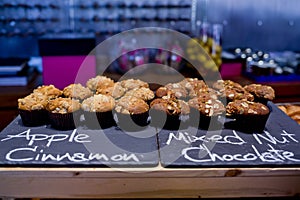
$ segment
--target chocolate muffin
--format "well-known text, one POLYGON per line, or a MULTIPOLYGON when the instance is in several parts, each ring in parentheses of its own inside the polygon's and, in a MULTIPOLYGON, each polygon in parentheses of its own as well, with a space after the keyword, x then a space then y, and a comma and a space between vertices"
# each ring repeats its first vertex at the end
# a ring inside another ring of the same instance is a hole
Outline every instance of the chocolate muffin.
POLYGON ((186 99, 188 96, 188 92, 184 86, 183 86, 179 83, 169 83, 165 85, 166 88, 174 93, 175 97, 179 99, 186 99))
POLYGON ((18 106, 19 114, 20 114, 23 125, 28 126, 36 126, 43 125, 48 123, 48 114, 46 110, 46 107, 48 103, 48 96, 44 95, 40 93, 32 93, 27 96, 23 98, 18 99, 18 106))
POLYGON ((252 84, 244 86, 244 89, 250 93, 255 97, 255 101, 262 103, 266 105, 268 101, 272 101, 275 97, 275 92, 273 88, 271 86, 259 84, 252 84))
POLYGON ((58 97, 58 98, 50 100, 48 104, 47 105, 47 109, 49 116, 50 123, 53 128, 60 130, 67 130, 74 129, 76 124, 75 121, 79 123, 81 113, 80 111, 81 105, 79 101, 80 100, 75 100, 70 98, 66 98, 58 97))
POLYGON ((202 93, 206 93, 209 92, 209 88, 203 80, 200 80, 196 78, 186 78, 179 82, 180 86, 181 84, 188 92, 189 97, 192 98, 196 97, 202 93))
POLYGON ((228 103, 229 102, 236 100, 240 100, 244 99, 250 101, 254 101, 254 96, 248 92, 238 83, 234 82, 230 80, 217 80, 212 86, 214 89, 218 91, 218 95, 221 97, 225 97, 228 103))
POLYGON ((118 125, 121 129, 129 131, 135 131, 140 130, 146 127, 149 123, 148 119, 149 115, 149 105, 142 99, 132 96, 124 96, 122 97, 116 101, 116 104, 115 109, 118 121, 118 125))
POLYGON ((179 101, 175 98, 170 98, 167 96, 163 96, 165 97, 154 99, 150 104, 150 108, 151 124, 155 127, 167 129, 172 130, 178 130, 180 126, 181 107, 179 101))
POLYGON ((244 88, 240 84, 230 80, 217 80, 214 84, 213 82, 212 88, 213 88, 219 91, 224 91, 226 89, 232 89, 236 91, 237 92, 244 92, 244 88))
POLYGON ((226 107, 226 117, 233 120, 225 123, 225 127, 228 128, 242 131, 243 132, 262 132, 264 129, 268 118, 270 113, 270 109, 265 105, 261 103, 248 101, 246 100, 235 100, 237 101, 230 102, 226 107))
POLYGON ((93 92, 88 88, 83 86, 79 83, 77 84, 71 84, 67 86, 63 89, 63 95, 66 97, 73 98, 71 99, 76 99, 80 101, 82 101, 87 98, 93 95, 93 92))
POLYGON ((84 100, 81 105, 85 119, 84 124, 89 128, 95 129, 96 128, 108 128, 113 126, 116 125, 115 122, 113 115, 113 110, 115 106, 115 100, 113 97, 106 95, 98 94, 84 100))
POLYGON ((211 97, 208 92, 203 94, 189 100, 188 103, 191 109, 190 116, 191 125, 206 130, 210 129, 211 130, 221 129, 223 125, 220 121, 219 118, 223 115, 225 114, 225 107, 223 103, 219 100, 211 97))
POLYGON ((222 97, 226 97, 227 101, 230 102, 236 100, 243 100, 254 101, 254 96, 248 92, 244 91, 240 92, 242 91, 239 92, 232 88, 226 88, 224 92, 218 94, 222 97))

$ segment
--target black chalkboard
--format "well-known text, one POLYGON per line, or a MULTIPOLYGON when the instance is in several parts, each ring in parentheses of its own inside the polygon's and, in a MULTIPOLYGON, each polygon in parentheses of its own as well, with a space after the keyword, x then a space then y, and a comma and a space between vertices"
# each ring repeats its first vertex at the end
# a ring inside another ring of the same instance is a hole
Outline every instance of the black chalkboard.
POLYGON ((159 146, 160 150, 160 161, 163 167, 222 167, 237 166, 241 167, 245 166, 249 167, 254 166, 266 167, 273 166, 300 166, 300 126, 294 121, 280 110, 273 103, 269 102, 268 105, 272 111, 266 124, 265 130, 261 133, 245 133, 228 129, 224 129, 220 131, 205 131, 190 127, 188 129, 176 131, 163 130, 158 133, 159 146))
POLYGON ((20 116, 13 121, 0 133, 0 166, 16 166, 20 165, 25 166, 56 166, 87 167, 91 166, 98 167, 144 167, 157 166, 159 162, 157 142, 156 132, 154 128, 149 127, 139 132, 124 132, 116 127, 100 130, 90 130, 83 127, 78 127, 77 129, 65 131, 59 131, 54 129, 49 126, 29 127, 23 126, 20 116))
POLYGON ((228 129, 223 129, 220 131, 206 131, 191 127, 177 131, 165 130, 158 131, 154 128, 150 126, 143 130, 132 132, 126 132, 116 127, 100 130, 90 130, 84 127, 78 127, 77 129, 66 131, 59 131, 54 129, 50 126, 28 127, 23 126, 20 117, 18 117, 0 133, 0 166, 61 167, 150 167, 157 166, 160 162, 162 166, 167 167, 245 167, 268 167, 272 166, 289 167, 300 165, 300 126, 280 110, 270 101, 268 105, 272 110, 263 133, 244 133, 239 131, 228 129))

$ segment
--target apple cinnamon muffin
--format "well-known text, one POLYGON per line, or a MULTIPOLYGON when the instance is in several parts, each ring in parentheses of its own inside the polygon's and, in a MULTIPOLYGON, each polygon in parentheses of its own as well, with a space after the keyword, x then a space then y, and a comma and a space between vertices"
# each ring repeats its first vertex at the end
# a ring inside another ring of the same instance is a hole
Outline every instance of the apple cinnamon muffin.
POLYGON ((54 86, 55 85, 49 84, 51 85, 46 85, 38 86, 35 90, 34 88, 33 93, 38 93, 44 95, 48 97, 48 99, 53 99, 61 96, 64 93, 59 89, 54 86))
POLYGON ((99 90, 112 87, 114 86, 114 81, 110 78, 105 76, 99 75, 95 76, 97 77, 91 78, 86 82, 86 86, 92 91, 93 91, 95 94, 97 90, 99 90))
POLYGON ((122 97, 116 101, 116 104, 115 109, 118 121, 118 125, 124 130, 130 130, 134 131, 147 126, 149 123, 148 119, 149 115, 149 106, 143 99, 135 97, 136 96, 124 96, 122 97))
POLYGON ((76 124, 75 121, 79 122, 81 113, 81 105, 79 101, 74 99, 68 98, 59 97, 49 101, 46 108, 48 112, 49 116, 50 123, 53 128, 61 130, 67 130, 74 129, 76 124))
POLYGON ((86 126, 90 128, 107 128, 111 127, 115 125, 115 121, 113 115, 113 110, 115 107, 115 99, 112 97, 107 95, 97 94, 95 95, 90 97, 86 99, 82 102, 81 107, 83 111, 86 126))
POLYGON ((67 86, 63 89, 63 95, 66 97, 73 98, 71 99, 76 99, 80 101, 82 101, 87 98, 93 95, 93 92, 88 88, 83 86, 79 83, 77 84, 71 84, 67 86))
POLYGON ((46 109, 46 107, 48 103, 48 99, 49 97, 40 93, 32 93, 23 98, 19 98, 18 101, 18 109, 23 125, 28 126, 36 126, 43 125, 48 123, 48 115, 46 109))

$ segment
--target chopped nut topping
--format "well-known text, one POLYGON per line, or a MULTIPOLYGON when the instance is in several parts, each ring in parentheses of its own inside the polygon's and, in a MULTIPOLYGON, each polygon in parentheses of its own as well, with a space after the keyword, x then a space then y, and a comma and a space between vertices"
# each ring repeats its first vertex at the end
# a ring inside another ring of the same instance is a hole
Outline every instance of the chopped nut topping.
POLYGON ((232 93, 228 95, 228 97, 233 98, 235 95, 232 93))
POLYGON ((246 108, 249 107, 247 103, 245 102, 244 102, 240 104, 242 105, 242 106, 246 108))

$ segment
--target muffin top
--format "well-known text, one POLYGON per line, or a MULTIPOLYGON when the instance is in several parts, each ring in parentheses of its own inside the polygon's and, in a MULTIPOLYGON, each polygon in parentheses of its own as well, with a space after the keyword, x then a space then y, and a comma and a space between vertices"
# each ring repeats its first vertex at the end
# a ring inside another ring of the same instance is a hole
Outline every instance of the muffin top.
POLYGON ((44 95, 40 93, 32 93, 27 96, 23 98, 18 99, 18 108, 22 110, 27 110, 29 111, 34 110, 38 110, 45 109, 48 103, 48 96, 44 95))
POLYGON ((243 93, 245 91, 243 87, 240 84, 230 80, 219 80, 214 83, 213 83, 212 87, 217 90, 221 92, 222 92, 227 89, 231 89, 236 91, 237 92, 243 93))
POLYGON ((242 92, 238 92, 235 90, 231 88, 227 88, 229 89, 225 89, 225 90, 222 94, 221 96, 225 96, 228 100, 232 101, 236 100, 240 100, 244 99, 249 101, 253 101, 254 100, 254 96, 248 92, 246 91, 242 92))
POLYGON ((147 112, 149 109, 149 105, 143 100, 139 98, 132 96, 124 96, 117 100, 115 108, 116 112, 124 114, 141 114, 147 112))
POLYGON ((190 97, 195 97, 204 92, 208 92, 209 88, 203 80, 200 80, 196 78, 186 78, 179 82, 183 87, 185 87, 188 92, 190 97))
POLYGON ((90 79, 86 82, 86 85, 90 90, 95 91, 99 88, 106 88, 114 86, 114 81, 112 79, 105 76, 104 76, 99 75, 95 77, 90 79))
POLYGON ((162 86, 158 88, 155 92, 156 97, 159 97, 160 98, 167 95, 168 92, 171 92, 169 89, 163 86, 162 86))
POLYGON ((83 86, 79 83, 77 84, 71 84, 64 88, 63 91, 63 95, 66 97, 72 98, 76 99, 81 100, 85 99, 93 95, 92 91, 88 88, 83 86))
POLYGON ((181 107, 179 102, 178 101, 178 100, 170 98, 155 98, 150 104, 150 108, 156 110, 162 111, 168 114, 169 115, 180 115, 181 113, 181 107))
POLYGON ((226 107, 226 114, 230 116, 233 115, 265 115, 270 113, 268 112, 270 112, 268 107, 261 103, 248 101, 246 100, 235 100, 237 101, 230 102, 226 107))
POLYGON ((207 96, 197 97, 193 98, 188 101, 189 106, 197 110, 202 114, 208 116, 212 116, 219 115, 223 113, 225 113, 225 107, 222 102, 216 99, 211 98, 208 94, 207 96))
POLYGON ((50 100, 46 108, 49 112, 56 113, 65 114, 74 112, 80 109, 81 108, 81 104, 80 104, 79 100, 77 100, 69 98, 58 97, 58 98, 50 100))
POLYGON ((269 100, 273 100, 275 97, 275 93, 274 89, 270 86, 258 84, 250 84, 245 86, 244 89, 255 96, 259 98, 263 98, 269 100))
POLYGON ((181 114, 186 115, 188 115, 190 112, 190 108, 187 102, 182 100, 178 100, 179 105, 180 103, 181 114))
POLYGON ((39 93, 47 96, 49 100, 50 99, 55 98, 61 96, 63 92, 57 88, 53 85, 43 85, 41 86, 40 86, 33 90, 33 93, 39 93))
POLYGON ((179 83, 170 83, 164 86, 169 90, 172 91, 177 98, 186 98, 188 96, 188 92, 184 86, 183 86, 179 83))
POLYGON ((106 88, 97 88, 96 93, 97 94, 102 94, 111 96, 115 98, 116 99, 120 98, 121 97, 125 94, 126 90, 126 88, 122 87, 121 83, 119 82, 115 82, 114 85, 106 88))
POLYGON ((115 101, 113 97, 107 95, 97 94, 86 99, 82 102, 81 107, 84 111, 95 112, 104 112, 111 111, 114 109, 115 105, 115 101))
POLYGON ((131 90, 135 88, 141 88, 139 87, 149 88, 149 84, 148 83, 138 79, 127 79, 120 81, 121 86, 127 90, 131 90))
POLYGON ((126 92, 125 95, 126 96, 132 96, 145 100, 143 101, 148 101, 153 99, 154 97, 155 96, 153 91, 148 88, 142 87, 138 88, 135 88, 126 92))

